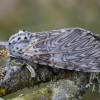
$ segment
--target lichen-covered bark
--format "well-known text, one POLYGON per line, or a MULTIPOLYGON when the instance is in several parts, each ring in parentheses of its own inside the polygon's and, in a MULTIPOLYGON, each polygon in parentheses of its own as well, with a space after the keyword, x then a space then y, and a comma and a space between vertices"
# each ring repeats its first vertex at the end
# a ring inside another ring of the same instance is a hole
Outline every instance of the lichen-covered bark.
POLYGON ((56 82, 53 82, 47 86, 47 87, 40 90, 34 92, 33 90, 33 93, 25 95, 26 96, 18 97, 11 99, 9 100, 18 100, 16 99, 20 98, 20 100, 73 100, 71 99, 76 100, 76 95, 75 97, 77 89, 77 85, 75 85, 73 81, 68 80, 64 79, 62 79, 56 82))
POLYGON ((6 68, 5 66, 3 70, 2 68, 2 71, 4 75, 1 80, 0 87, 0 95, 1 97, 8 94, 16 91, 23 88, 28 87, 34 87, 34 86, 39 84, 43 82, 47 82, 50 81, 50 77, 52 76, 49 75, 49 71, 44 68, 46 67, 41 66, 43 67, 39 66, 41 67, 37 70, 40 72, 40 76, 42 74, 44 75, 43 78, 38 76, 35 78, 31 78, 31 76, 29 70, 25 67, 19 66, 21 67, 17 66, 14 66, 6 65, 6 68))
MULTIPOLYGON (((9 65, 8 61, 9 59, 9 58, 2 55, 1 54, 0 61, 0 97, 1 97, 10 93, 14 92, 18 90, 26 87, 31 87, 32 85, 32 87, 39 84, 43 82, 47 82, 50 81, 50 80, 52 76, 50 76, 49 70, 47 70, 44 66, 40 67, 42 66, 39 66, 37 74, 38 74, 37 77, 33 78, 32 78, 28 69, 24 66, 13 66, 9 65)), ((0 46, 1 47, 2 47, 1 50, 5 49, 5 46, 3 45, 4 46, 0 46)))
MULTIPOLYGON (((89 80, 89 74, 87 73, 78 72, 66 70, 56 69, 51 68, 47 66, 45 66, 37 65, 37 66, 36 70, 35 68, 36 76, 35 78, 32 78, 28 69, 24 66, 10 66, 8 62, 9 58, 4 56, 1 56, 0 61, 0 97, 4 96, 11 93, 23 88, 28 87, 35 87, 33 86, 38 85, 45 82, 50 82, 48 81, 52 80, 54 81, 50 83, 50 85, 46 86, 48 87, 26 95, 21 97, 17 97, 11 100, 76 100, 80 98, 84 93, 86 89, 86 87, 85 87, 89 80), (18 99, 19 98, 21 99, 18 99)), ((2 49, 4 49, 3 47, 2 49)))

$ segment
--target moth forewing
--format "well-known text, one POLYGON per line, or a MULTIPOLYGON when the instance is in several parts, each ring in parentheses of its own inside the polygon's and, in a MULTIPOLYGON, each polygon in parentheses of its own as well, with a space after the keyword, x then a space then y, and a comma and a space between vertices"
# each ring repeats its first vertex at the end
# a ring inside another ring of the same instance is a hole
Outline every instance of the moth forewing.
POLYGON ((90 32, 80 28, 67 28, 69 29, 51 30, 53 31, 43 32, 37 32, 37 34, 32 33, 27 31, 21 32, 12 36, 8 42, 9 42, 8 47, 11 55, 15 56, 15 58, 18 57, 20 58, 21 57, 25 60, 29 60, 36 63, 53 67, 65 69, 80 71, 87 72, 100 72, 100 41, 99 37, 90 32), (22 45, 17 45, 20 43, 22 45), (19 52, 22 52, 20 55, 19 52))

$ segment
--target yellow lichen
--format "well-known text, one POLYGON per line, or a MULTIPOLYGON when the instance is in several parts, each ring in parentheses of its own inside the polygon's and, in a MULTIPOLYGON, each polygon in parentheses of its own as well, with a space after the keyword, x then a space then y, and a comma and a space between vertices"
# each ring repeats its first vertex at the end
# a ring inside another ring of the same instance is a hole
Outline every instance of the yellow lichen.
POLYGON ((5 57, 7 57, 7 51, 3 49, 1 51, 0 49, 1 56, 0 54, 0 58, 5 57))
POLYGON ((6 90, 2 88, 0 88, 0 97, 4 96, 6 94, 6 90))
POLYGON ((7 51, 3 49, 2 51, 4 55, 4 57, 7 57, 7 51))
POLYGON ((3 70, 1 68, 0 70, 0 75, 3 76, 4 76, 3 70))
POLYGON ((2 77, 4 77, 4 74, 2 69, 0 69, 0 82, 2 82, 2 77))

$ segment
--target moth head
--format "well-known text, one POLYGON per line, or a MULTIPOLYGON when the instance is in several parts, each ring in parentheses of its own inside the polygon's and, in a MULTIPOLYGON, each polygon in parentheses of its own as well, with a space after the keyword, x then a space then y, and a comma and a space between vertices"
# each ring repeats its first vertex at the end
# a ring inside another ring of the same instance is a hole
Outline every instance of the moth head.
POLYGON ((32 33, 24 30, 20 30, 19 32, 14 35, 11 36, 8 41, 8 47, 7 47, 9 55, 11 55, 17 58, 17 57, 21 57, 22 54, 21 53, 22 50, 27 47, 29 43, 32 36, 32 33))

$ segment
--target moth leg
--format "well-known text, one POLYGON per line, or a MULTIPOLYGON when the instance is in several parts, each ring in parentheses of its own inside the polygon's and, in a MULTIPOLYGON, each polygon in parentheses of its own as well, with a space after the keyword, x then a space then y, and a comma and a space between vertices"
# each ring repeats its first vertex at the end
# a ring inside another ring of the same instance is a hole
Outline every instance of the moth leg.
POLYGON ((35 70, 28 64, 26 62, 20 63, 22 62, 17 62, 14 60, 10 60, 12 61, 8 61, 8 64, 12 66, 24 66, 25 64, 25 66, 29 71, 31 74, 31 76, 32 78, 36 76, 35 74, 35 70))
POLYGON ((15 60, 11 60, 10 62, 10 59, 7 63, 12 66, 24 66, 25 64, 24 63, 16 62, 15 60))
POLYGON ((33 67, 26 63, 26 68, 30 71, 31 75, 32 78, 36 76, 35 71, 33 67))

